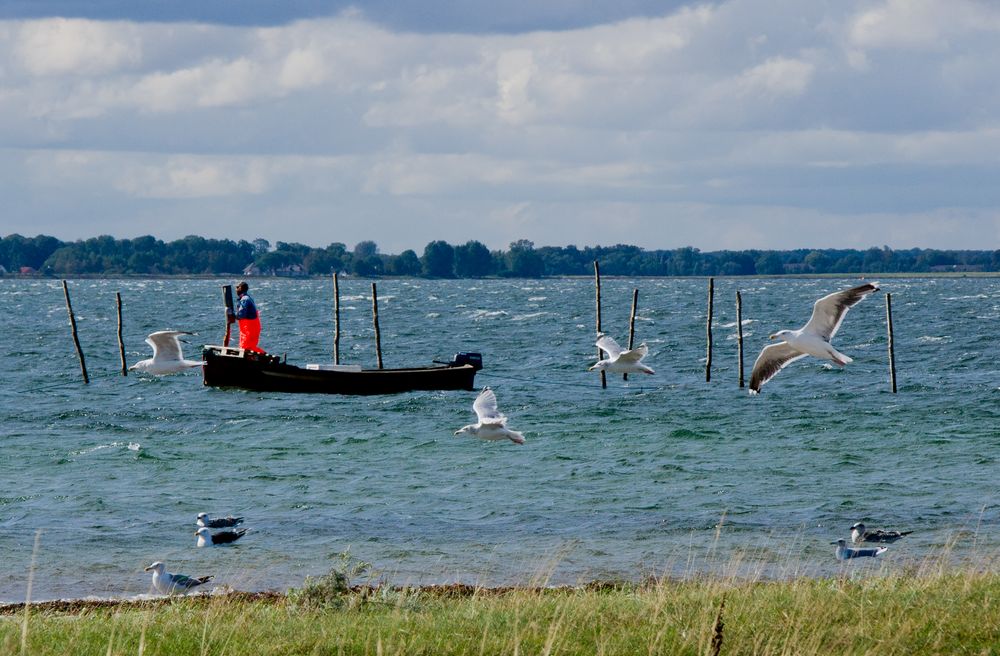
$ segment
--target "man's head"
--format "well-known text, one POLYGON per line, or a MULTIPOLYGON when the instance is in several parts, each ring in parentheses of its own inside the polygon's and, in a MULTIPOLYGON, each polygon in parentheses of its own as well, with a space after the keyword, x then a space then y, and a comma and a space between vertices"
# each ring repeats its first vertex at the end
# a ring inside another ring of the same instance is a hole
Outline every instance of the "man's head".
POLYGON ((248 285, 246 281, 242 281, 237 284, 236 289, 237 294, 243 294, 247 293, 248 289, 248 285))

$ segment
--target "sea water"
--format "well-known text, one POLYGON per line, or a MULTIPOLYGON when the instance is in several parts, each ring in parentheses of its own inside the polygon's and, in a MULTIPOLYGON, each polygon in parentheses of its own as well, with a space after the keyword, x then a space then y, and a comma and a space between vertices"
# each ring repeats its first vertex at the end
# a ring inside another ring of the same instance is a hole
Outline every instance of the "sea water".
MULTIPOLYGON (((482 352, 485 365, 475 384, 492 386, 512 428, 525 432, 525 446, 453 436, 455 429, 474 421, 474 391, 424 392, 365 397, 264 393, 203 387, 199 370, 171 376, 119 375, 115 292, 122 295, 128 363, 150 356, 145 335, 163 329, 192 330, 184 354, 197 359, 202 344, 221 344, 225 326, 220 285, 235 281, 195 279, 83 279, 68 283, 91 382, 82 384, 59 280, 0 278, 0 601, 24 600, 30 576, 34 598, 125 596, 149 591, 148 563, 163 560, 170 571, 216 576, 216 583, 240 589, 286 589, 329 570, 341 551, 372 564, 381 579, 394 583, 559 584, 705 572, 760 576, 830 575, 875 563, 837 563, 830 541, 848 536, 850 524, 915 531, 880 558, 879 568, 900 569, 946 550, 949 560, 979 561, 996 550, 1000 382, 997 368, 1000 280, 989 278, 883 279, 882 289, 892 294, 899 392, 890 393, 884 293, 874 294, 851 311, 833 343, 855 361, 842 370, 810 358, 791 364, 753 397, 738 387, 735 291, 742 291, 746 376, 770 332, 804 325, 816 297, 858 284, 858 279, 717 279, 711 381, 705 382, 707 283, 706 279, 605 279, 603 287, 603 330, 625 344, 633 288, 640 289, 635 340, 648 344, 655 375, 609 376, 607 390, 587 367, 596 361, 594 283, 589 279, 440 281, 391 279, 377 281, 384 366, 423 366, 465 350, 482 352), (248 534, 231 547, 195 549, 195 515, 245 515, 248 534)), ((333 305, 331 280, 250 279, 263 322, 262 347, 300 365, 332 362, 333 305)), ((375 367, 370 280, 341 280, 341 362, 375 367)))

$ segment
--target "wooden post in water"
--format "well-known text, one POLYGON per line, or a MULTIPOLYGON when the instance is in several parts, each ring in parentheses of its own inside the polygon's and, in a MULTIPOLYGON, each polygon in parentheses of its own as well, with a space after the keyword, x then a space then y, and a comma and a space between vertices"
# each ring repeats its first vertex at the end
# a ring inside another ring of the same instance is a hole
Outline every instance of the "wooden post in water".
POLYGON ((127 376, 128 374, 123 337, 122 301, 120 292, 116 292, 117 317, 118 321, 117 326, 117 334, 120 354, 121 366, 121 376, 127 376))
POLYGON ((67 281, 63 279, 62 283, 71 329, 73 341, 74 341, 80 364, 83 377, 85 384, 89 384, 89 378, 86 367, 84 355, 79 341, 74 313, 72 309, 68 288, 67 281))
POLYGON ((373 322, 375 334, 375 338, 377 361, 378 369, 383 369, 383 362, 381 349, 381 345, 379 321, 376 283, 372 281, 372 296, 373 318, 373 322))
POLYGON ((334 364, 340 364, 339 350, 340 342, 340 331, 341 327, 340 320, 340 310, 339 281, 338 274, 335 270, 333 274, 334 312, 335 326, 333 348, 333 356, 334 364))
MULTIPOLYGON (((638 289, 633 289, 633 295, 629 326, 628 350, 632 350, 634 346, 635 322, 637 310, 638 293, 638 289)), ((623 380, 628 381, 628 373, 623 373, 623 380)))
POLYGON ((885 296, 886 302, 887 323, 888 337, 888 346, 890 375, 891 389, 892 393, 897 393, 896 372, 894 352, 894 335, 892 318, 891 299, 891 294, 887 292, 885 296))
POLYGON ((738 374, 739 388, 743 389, 745 385, 744 376, 743 332, 742 327, 742 308, 741 293, 737 289, 736 294, 736 317, 738 332, 738 337, 737 341, 738 347, 738 374))
MULTIPOLYGON (((598 336, 602 333, 601 300, 601 292, 599 262, 595 259, 594 264, 595 279, 596 297, 596 329, 598 336)), ((606 371, 601 371, 600 373, 602 388, 607 388, 606 371)), ((603 351, 598 347, 598 360, 603 359, 603 351)))
POLYGON ((235 309, 233 295, 233 290, 231 285, 223 285, 222 288, 224 299, 224 305, 226 309, 226 328, 223 343, 223 347, 228 347, 231 340, 231 332, 232 324, 236 321, 235 316, 235 309))
POLYGON ((708 308, 706 328, 707 346, 707 354, 705 376, 706 382, 710 382, 711 378, 712 354, 712 324, 713 314, 714 292, 714 278, 709 278, 708 297, 708 308))

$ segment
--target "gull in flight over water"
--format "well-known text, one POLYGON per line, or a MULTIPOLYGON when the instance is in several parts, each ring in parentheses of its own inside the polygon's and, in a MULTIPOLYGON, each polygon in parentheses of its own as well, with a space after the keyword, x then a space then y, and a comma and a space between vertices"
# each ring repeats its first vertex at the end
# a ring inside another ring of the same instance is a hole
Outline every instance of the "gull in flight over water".
POLYGON ((526 442, 523 433, 506 428, 507 417, 499 412, 496 396, 490 388, 486 386, 473 403, 473 408, 477 415, 478 420, 476 424, 467 425, 456 431, 455 435, 468 435, 490 441, 497 441, 508 439, 517 444, 522 445, 526 442))
POLYGON ((864 523, 858 522, 851 527, 851 539, 854 544, 859 544, 863 542, 884 543, 892 543, 912 533, 914 531, 889 531, 880 529, 866 530, 864 523))
POLYGON ((222 518, 210 519, 207 513, 202 512, 197 515, 196 523, 199 527, 216 528, 230 528, 243 523, 244 518, 229 516, 222 518))
POLYGON ((194 335, 194 333, 183 331, 158 331, 150 334, 145 341, 153 348, 153 357, 140 361, 133 365, 129 369, 157 375, 177 373, 189 368, 203 366, 201 361, 184 360, 180 339, 180 335, 194 335))
POLYGON ((853 361, 850 357, 837 351, 830 342, 837 332, 848 310, 879 288, 878 283, 867 283, 850 289, 830 294, 816 301, 810 319, 805 326, 797 330, 781 330, 771 335, 769 339, 779 339, 779 343, 766 346, 759 355, 752 370, 750 384, 750 394, 758 394, 762 386, 787 365, 808 355, 832 362, 842 367, 853 361))
POLYGON ((205 527, 201 527, 194 533, 197 537, 197 547, 214 546, 233 543, 247 533, 247 529, 231 530, 225 530, 214 533, 211 533, 210 529, 205 527))
POLYGON ((846 560, 864 557, 875 557, 887 551, 889 547, 859 548, 855 548, 846 546, 846 540, 840 539, 830 544, 836 544, 836 558, 839 560, 846 560))
POLYGON ((206 576, 194 578, 181 574, 173 574, 166 571, 164 563, 157 561, 146 567, 144 571, 152 571, 152 586, 157 592, 168 595, 177 593, 184 594, 214 578, 213 576, 206 576))
POLYGON ((624 350, 611 336, 600 334, 596 342, 596 346, 606 353, 608 357, 600 360, 588 369, 588 371, 604 371, 610 373, 640 373, 653 374, 654 370, 640 361, 648 354, 648 348, 644 342, 634 349, 624 350))

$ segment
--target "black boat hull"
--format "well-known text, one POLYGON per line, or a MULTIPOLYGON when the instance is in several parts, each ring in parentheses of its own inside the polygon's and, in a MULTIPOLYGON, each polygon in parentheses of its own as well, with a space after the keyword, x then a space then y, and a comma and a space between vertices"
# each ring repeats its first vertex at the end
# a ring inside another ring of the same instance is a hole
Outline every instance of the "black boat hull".
POLYGON ((314 393, 360 395, 392 394, 413 391, 457 390, 474 390, 474 377, 479 368, 471 364, 445 365, 422 368, 361 370, 357 371, 308 369, 286 364, 275 356, 258 354, 236 349, 217 346, 206 346, 203 351, 204 386, 229 387, 271 392, 314 393))

